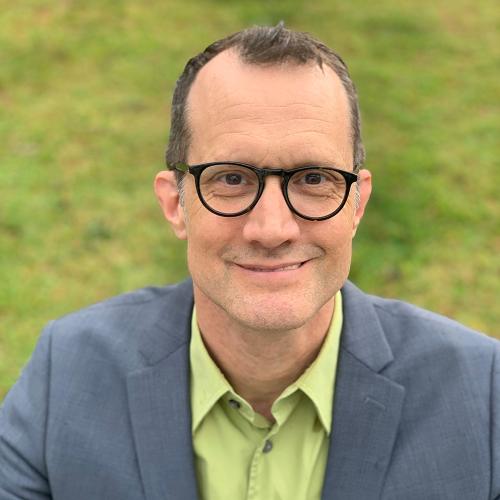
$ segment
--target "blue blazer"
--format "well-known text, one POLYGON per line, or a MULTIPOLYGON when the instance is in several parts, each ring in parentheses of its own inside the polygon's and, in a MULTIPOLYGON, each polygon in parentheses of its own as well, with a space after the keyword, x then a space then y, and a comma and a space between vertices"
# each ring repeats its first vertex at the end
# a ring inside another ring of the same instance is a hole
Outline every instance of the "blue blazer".
MULTIPOLYGON (((189 350, 192 286, 189 280, 173 287, 144 289, 100 303, 51 323, 44 331, 30 361, 0 408, 0 499, 118 500, 194 500, 198 498, 192 447, 189 382, 189 350)), ((333 412, 333 426, 322 500, 487 500, 500 498, 500 342, 475 333, 450 320, 398 301, 389 301, 364 294, 349 282, 343 288, 344 319, 333 412)))

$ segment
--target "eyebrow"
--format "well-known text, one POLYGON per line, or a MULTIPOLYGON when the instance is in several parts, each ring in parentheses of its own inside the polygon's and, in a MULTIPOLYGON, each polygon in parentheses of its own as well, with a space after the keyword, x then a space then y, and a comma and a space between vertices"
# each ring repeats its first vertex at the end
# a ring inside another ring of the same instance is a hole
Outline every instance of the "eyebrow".
POLYGON ((223 163, 227 161, 246 164, 253 166, 257 168, 271 168, 282 169, 286 170, 291 169, 312 166, 325 167, 329 167, 341 169, 347 169, 352 166, 343 165, 336 161, 330 160, 324 161, 312 160, 289 163, 275 164, 258 164, 253 161, 247 161, 240 159, 242 158, 234 159, 225 158, 223 159, 212 160, 223 163))
POLYGON ((330 167, 342 169, 345 169, 346 167, 338 162, 331 159, 330 159, 326 161, 305 161, 299 162, 296 164, 291 168, 296 168, 304 166, 315 166, 330 167))

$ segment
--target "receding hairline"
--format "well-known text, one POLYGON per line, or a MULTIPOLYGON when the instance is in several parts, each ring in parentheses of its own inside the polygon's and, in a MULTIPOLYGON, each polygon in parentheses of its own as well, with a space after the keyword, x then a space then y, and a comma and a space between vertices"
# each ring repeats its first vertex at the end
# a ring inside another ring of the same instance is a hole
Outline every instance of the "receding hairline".
POLYGON ((204 79, 208 72, 213 72, 215 65, 223 63, 234 63, 239 65, 242 69, 247 68, 254 68, 258 70, 289 69, 293 70, 302 68, 314 70, 318 68, 325 77, 329 76, 333 78, 330 83, 340 92, 341 98, 345 107, 349 122, 349 135, 352 140, 352 118, 348 94, 337 72, 329 64, 324 61, 312 59, 301 61, 294 58, 289 58, 279 61, 271 61, 263 63, 246 59, 238 46, 232 46, 217 54, 198 71, 190 87, 186 97, 186 103, 184 115, 185 120, 190 136, 192 136, 192 124, 190 119, 193 90, 195 91, 200 84, 207 84, 204 79))
MULTIPOLYGON (((240 47, 236 45, 223 50, 208 61, 197 73, 189 89, 188 96, 198 80, 208 69, 213 68, 214 63, 219 63, 224 58, 228 58, 232 59, 243 67, 268 69, 283 68, 289 68, 293 69, 298 68, 319 68, 325 74, 325 68, 335 76, 335 80, 343 87, 341 79, 335 69, 328 62, 321 59, 309 59, 305 61, 301 61, 291 57, 278 61, 261 62, 246 58, 240 47)), ((345 94, 348 95, 344 87, 343 89, 345 94)))

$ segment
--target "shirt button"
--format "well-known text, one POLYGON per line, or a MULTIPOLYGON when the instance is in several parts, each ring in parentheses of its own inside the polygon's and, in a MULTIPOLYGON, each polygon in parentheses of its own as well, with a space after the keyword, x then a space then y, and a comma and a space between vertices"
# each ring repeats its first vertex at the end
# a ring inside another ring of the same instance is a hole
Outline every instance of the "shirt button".
POLYGON ((229 405, 234 409, 240 409, 241 405, 239 402, 233 399, 230 399, 228 402, 229 405))
POLYGON ((273 446, 273 445, 272 441, 268 439, 269 440, 266 440, 264 445, 263 450, 262 448, 263 453, 268 453, 272 450, 273 446))

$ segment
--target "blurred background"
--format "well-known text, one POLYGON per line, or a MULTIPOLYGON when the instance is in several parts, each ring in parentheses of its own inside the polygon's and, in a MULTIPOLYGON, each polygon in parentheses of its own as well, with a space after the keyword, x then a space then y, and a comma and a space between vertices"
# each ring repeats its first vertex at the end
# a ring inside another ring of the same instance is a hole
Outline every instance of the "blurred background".
POLYGON ((187 59, 217 38, 254 24, 275 24, 282 19, 290 27, 311 32, 340 53, 347 62, 360 95, 368 167, 374 173, 374 193, 356 240, 351 279, 367 291, 389 297, 398 297, 446 315, 493 336, 498 335, 500 275, 499 189, 500 13, 496 0, 344 0, 259 0, 240 2, 225 0, 149 0, 25 0, 17 3, 0 1, 0 401, 31 353, 43 325, 52 318, 118 293, 150 284, 166 284, 187 276, 183 242, 176 241, 161 215, 151 188, 155 173, 162 168, 169 123, 169 105, 172 88, 187 59))

